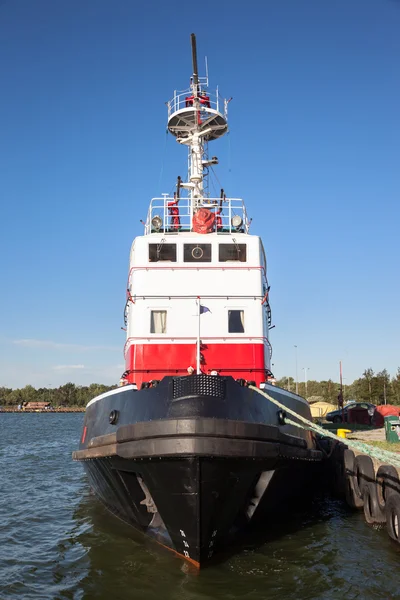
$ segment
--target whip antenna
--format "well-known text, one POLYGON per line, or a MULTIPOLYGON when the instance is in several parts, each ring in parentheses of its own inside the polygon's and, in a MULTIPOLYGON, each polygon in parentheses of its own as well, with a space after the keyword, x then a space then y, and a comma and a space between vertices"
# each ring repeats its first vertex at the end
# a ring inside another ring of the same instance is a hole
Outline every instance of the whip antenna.
POLYGON ((196 92, 197 95, 198 91, 198 74, 197 55, 196 36, 192 32, 191 37, 192 54, 193 74, 193 80, 196 92))

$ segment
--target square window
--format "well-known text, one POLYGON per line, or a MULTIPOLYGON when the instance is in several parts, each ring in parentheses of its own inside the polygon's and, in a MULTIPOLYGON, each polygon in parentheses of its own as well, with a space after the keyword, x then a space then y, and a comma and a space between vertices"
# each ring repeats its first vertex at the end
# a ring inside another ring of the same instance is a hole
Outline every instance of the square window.
POLYGON ((149 262, 156 262, 163 261, 176 262, 176 244, 158 243, 160 244, 149 244, 149 262))
POLYGON ((167 310, 151 310, 151 314, 150 333, 154 333, 165 334, 167 330, 167 310))
POLYGON ((246 262, 246 244, 219 244, 219 261, 224 262, 233 261, 246 262))
POLYGON ((228 310, 228 333, 244 333, 245 329, 244 328, 244 310, 228 310))

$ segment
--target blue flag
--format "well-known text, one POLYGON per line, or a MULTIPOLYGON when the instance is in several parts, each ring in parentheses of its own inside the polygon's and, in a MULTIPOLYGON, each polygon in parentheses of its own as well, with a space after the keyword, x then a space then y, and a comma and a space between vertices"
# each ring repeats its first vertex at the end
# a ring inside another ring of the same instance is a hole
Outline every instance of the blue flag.
POLYGON ((207 307, 202 305, 200 305, 200 314, 207 313, 205 312, 210 312, 211 314, 211 310, 207 307))

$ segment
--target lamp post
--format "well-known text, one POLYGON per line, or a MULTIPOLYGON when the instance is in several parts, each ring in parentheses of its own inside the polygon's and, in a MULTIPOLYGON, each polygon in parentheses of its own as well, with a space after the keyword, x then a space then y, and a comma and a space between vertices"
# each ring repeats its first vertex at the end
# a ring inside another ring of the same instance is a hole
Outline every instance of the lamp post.
MULTIPOLYGON (((346 392, 345 388, 345 384, 346 378, 342 377, 342 372, 341 370, 340 381, 340 395, 342 403, 342 422, 344 422, 344 415, 345 397, 346 392)), ((342 369, 342 366, 340 362, 340 366, 342 369)))
POLYGON ((303 368, 305 375, 305 397, 307 400, 307 371, 311 368, 307 367, 305 367, 303 368))
POLYGON ((295 350, 295 354, 296 370, 296 394, 298 394, 298 364, 297 349, 297 345, 294 345, 295 350))

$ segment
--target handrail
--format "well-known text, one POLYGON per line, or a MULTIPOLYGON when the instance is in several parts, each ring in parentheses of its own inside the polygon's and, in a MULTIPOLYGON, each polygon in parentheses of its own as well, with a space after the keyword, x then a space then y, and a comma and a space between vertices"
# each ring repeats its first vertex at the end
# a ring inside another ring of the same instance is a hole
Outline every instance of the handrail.
POLYGON ((130 300, 129 297, 126 301, 124 309, 124 324, 126 328, 128 324, 128 304, 130 300))
MULTIPOLYGON (((175 295, 171 294, 161 295, 155 295, 145 294, 143 295, 134 295, 135 301, 139 299, 144 299, 142 300, 151 299, 194 299, 192 300, 198 299, 199 295, 175 295)), ((263 296, 254 294, 250 295, 233 295, 229 294, 221 295, 206 295, 202 294, 201 299, 219 299, 223 300, 238 299, 246 299, 261 300, 263 296)), ((130 301, 134 302, 133 299, 130 301)))
MULTIPOLYGON (((197 341, 197 336, 154 336, 151 334, 144 336, 130 336, 126 341, 124 347, 124 355, 126 357, 127 347, 133 344, 132 340, 146 340, 150 341, 154 340, 173 341, 181 340, 190 341, 197 341)), ((267 337, 265 336, 249 336, 245 335, 239 336, 233 336, 229 335, 223 336, 205 336, 201 335, 201 342, 205 344, 207 340, 221 340, 224 342, 231 340, 261 340, 260 344, 266 344, 269 348, 271 356, 272 354, 272 347, 267 337)))
MULTIPOLYGON (((190 197, 180 197, 178 205, 176 198, 166 195, 164 196, 151 199, 145 225, 145 235, 148 235, 156 231, 160 233, 168 233, 188 232, 192 231, 193 204, 190 197), (153 227, 152 220, 156 217, 161 218, 161 224, 157 230, 153 227)), ((238 233, 238 229, 232 226, 231 219, 235 216, 239 216, 242 220, 242 225, 238 228, 248 234, 251 220, 247 216, 246 208, 243 199, 239 198, 223 198, 221 209, 220 208, 221 198, 212 198, 204 197, 201 202, 200 206, 209 210, 215 215, 215 226, 214 228, 216 233, 224 234, 229 233, 233 234, 238 233)))
POLYGON ((169 264, 157 265, 134 266, 130 268, 128 276, 127 287, 129 290, 131 276, 134 271, 161 270, 217 270, 221 271, 228 270, 259 270, 263 272, 265 279, 266 277, 266 273, 263 266, 257 266, 245 265, 247 266, 228 265, 225 263, 220 263, 220 266, 212 265, 201 265, 194 263, 187 263, 187 265, 178 265, 175 263, 167 263, 169 264))
MULTIPOLYGON (((192 91, 190 88, 182 91, 175 91, 172 99, 167 102, 168 112, 168 119, 177 112, 187 108, 194 108, 188 103, 192 97, 192 91)), ((228 103, 221 95, 218 90, 212 91, 207 91, 207 103, 201 105, 200 108, 206 111, 210 109, 224 116, 225 120, 227 118, 228 108, 228 103)))
MULTIPOLYGON (((265 373, 269 368, 251 367, 244 366, 242 367, 220 367, 216 369, 212 368, 207 369, 208 372, 215 371, 219 373, 226 371, 233 372, 244 372, 242 371, 253 373, 265 373)), ((185 373, 187 376, 187 368, 183 367, 178 368, 166 368, 132 369, 130 370, 130 374, 137 373, 161 373, 159 372, 175 374, 180 373, 185 373)), ((202 372, 204 375, 204 370, 202 372)), ((201 367, 204 369, 204 366, 201 367)))
MULTIPOLYGON (((201 265, 190 263, 186 265, 178 265, 169 263, 162 266, 157 265, 135 266, 130 268, 127 283, 127 290, 129 290, 131 282, 131 277, 134 271, 161 270, 180 270, 184 269, 191 270, 246 270, 258 270, 262 271, 265 279, 268 280, 263 266, 246 266, 226 265, 226 263, 221 263, 221 266, 217 266, 201 265)), ((133 294, 129 293, 131 302, 134 303, 134 299, 142 296, 137 296, 133 294)), ((249 297, 262 298, 262 296, 252 295, 249 297)), ((221 296, 221 298, 229 297, 233 298, 234 296, 230 295, 226 296, 221 296)), ((149 298, 154 296, 143 295, 143 297, 149 298)), ((212 298, 213 296, 201 296, 205 298, 212 298)), ((172 298, 174 296, 168 295, 164 297, 172 298)), ((176 296, 177 298, 182 296, 176 296)))

